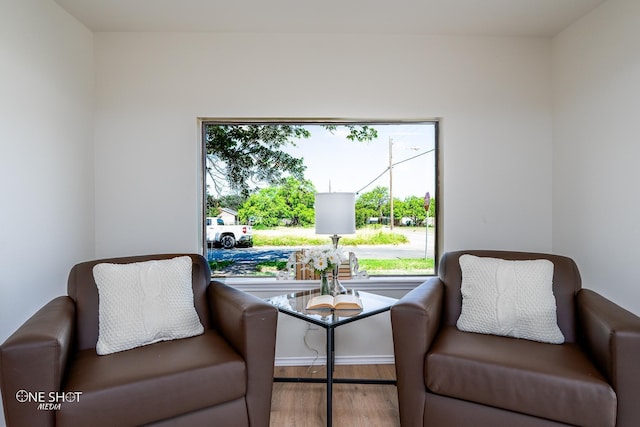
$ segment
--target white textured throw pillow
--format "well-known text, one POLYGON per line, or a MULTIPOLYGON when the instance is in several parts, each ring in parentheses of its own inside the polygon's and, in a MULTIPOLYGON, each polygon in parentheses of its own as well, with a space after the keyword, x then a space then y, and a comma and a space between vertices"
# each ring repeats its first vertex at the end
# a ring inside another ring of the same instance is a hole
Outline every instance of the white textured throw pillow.
POLYGON ((462 310, 456 326, 462 331, 508 336, 549 343, 560 344, 564 342, 564 337, 557 324, 556 305, 552 284, 554 267, 552 261, 540 259, 516 261, 476 256, 465 254, 459 258, 462 274, 462 310))
POLYGON ((192 261, 189 256, 170 259, 124 264, 116 264, 104 263, 95 265, 92 272, 99 291, 99 334, 96 350, 97 354, 104 355, 129 349, 161 341, 189 337, 202 334, 204 330, 194 306, 194 299, 192 287, 192 261))

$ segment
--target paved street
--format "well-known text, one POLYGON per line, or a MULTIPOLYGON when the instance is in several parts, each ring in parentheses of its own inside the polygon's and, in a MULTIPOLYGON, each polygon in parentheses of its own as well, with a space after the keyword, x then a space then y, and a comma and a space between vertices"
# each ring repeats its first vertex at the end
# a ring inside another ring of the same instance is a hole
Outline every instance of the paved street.
POLYGON ((224 269, 224 274, 241 275, 252 274, 256 272, 256 267, 258 263, 266 261, 285 261, 289 258, 290 254, 296 250, 296 248, 284 247, 262 248, 237 248, 229 250, 219 249, 215 249, 209 250, 208 255, 209 260, 222 261, 232 260, 235 263, 224 269))

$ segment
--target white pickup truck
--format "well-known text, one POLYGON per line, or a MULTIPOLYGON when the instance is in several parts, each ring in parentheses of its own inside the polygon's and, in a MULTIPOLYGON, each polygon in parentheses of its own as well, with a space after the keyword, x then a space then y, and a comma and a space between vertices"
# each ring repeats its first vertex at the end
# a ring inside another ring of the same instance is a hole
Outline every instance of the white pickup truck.
POLYGON ((253 247, 252 231, 252 227, 248 225, 225 225, 223 220, 221 218, 207 217, 206 220, 206 238, 208 243, 215 247, 221 247, 224 249, 231 249, 237 246, 248 247, 253 247))

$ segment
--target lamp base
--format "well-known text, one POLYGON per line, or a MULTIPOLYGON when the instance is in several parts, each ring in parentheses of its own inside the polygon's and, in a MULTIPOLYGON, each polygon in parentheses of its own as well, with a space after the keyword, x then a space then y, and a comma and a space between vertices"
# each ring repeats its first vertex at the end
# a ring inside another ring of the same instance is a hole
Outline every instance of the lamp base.
POLYGON ((331 236, 332 241, 334 249, 336 249, 338 248, 338 244, 341 237, 341 236, 335 234, 331 236))
MULTIPOLYGON (((349 291, 341 284, 338 278, 339 272, 339 266, 335 266, 332 273, 331 291, 332 297, 341 294, 345 294, 349 291)), ((338 250, 339 239, 340 241, 341 236, 335 234, 331 237, 334 249, 338 250)))
POLYGON ((348 291, 341 283, 338 278, 338 272, 334 270, 334 273, 332 277, 331 285, 331 289, 330 291, 332 296, 349 293, 348 292, 348 291))

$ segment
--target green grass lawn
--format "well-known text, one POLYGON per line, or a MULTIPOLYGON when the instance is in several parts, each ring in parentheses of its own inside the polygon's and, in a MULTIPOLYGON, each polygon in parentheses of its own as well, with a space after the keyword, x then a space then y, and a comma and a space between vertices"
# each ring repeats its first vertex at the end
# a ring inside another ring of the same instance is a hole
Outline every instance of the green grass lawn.
POLYGON ((254 247, 269 246, 282 246, 286 247, 309 246, 316 246, 328 244, 329 240, 325 237, 309 238, 311 237, 288 235, 277 235, 273 236, 269 235, 254 234, 253 239, 254 247))
POLYGON ((396 259, 358 259, 360 270, 365 270, 370 275, 389 275, 393 274, 402 275, 409 275, 434 274, 434 260, 431 258, 416 258, 400 259, 396 259))
MULTIPOLYGON (((330 242, 326 236, 320 237, 312 237, 292 235, 266 235, 258 233, 254 233, 253 239, 255 247, 266 246, 290 246, 288 247, 327 245, 330 242)), ((379 231, 358 234, 354 237, 343 237, 340 241, 340 245, 350 246, 363 245, 405 244, 409 242, 405 235, 395 233, 391 233, 378 230, 379 231)))

